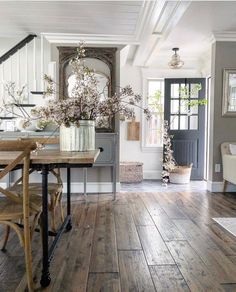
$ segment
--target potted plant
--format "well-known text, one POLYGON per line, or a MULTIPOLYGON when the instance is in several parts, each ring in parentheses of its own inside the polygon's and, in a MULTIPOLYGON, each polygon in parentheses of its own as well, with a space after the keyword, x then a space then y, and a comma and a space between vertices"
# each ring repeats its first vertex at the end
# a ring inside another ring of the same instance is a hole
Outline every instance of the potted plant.
POLYGON ((32 111, 33 116, 45 122, 52 122, 60 127, 60 149, 64 151, 85 151, 95 149, 95 122, 98 118, 101 124, 104 117, 113 117, 119 113, 124 118, 131 119, 135 118, 134 106, 140 108, 145 114, 147 119, 150 118, 151 114, 148 108, 143 108, 139 105, 142 100, 141 95, 135 94, 129 85, 119 89, 119 91, 105 99, 101 98, 103 92, 99 92, 97 84, 97 80, 94 71, 87 67, 84 62, 85 52, 84 43, 80 43, 77 52, 77 56, 71 61, 72 73, 75 77, 75 82, 71 92, 70 96, 61 96, 56 90, 56 84, 51 77, 45 75, 45 79, 47 86, 44 96, 50 97, 43 106, 36 107, 32 111))

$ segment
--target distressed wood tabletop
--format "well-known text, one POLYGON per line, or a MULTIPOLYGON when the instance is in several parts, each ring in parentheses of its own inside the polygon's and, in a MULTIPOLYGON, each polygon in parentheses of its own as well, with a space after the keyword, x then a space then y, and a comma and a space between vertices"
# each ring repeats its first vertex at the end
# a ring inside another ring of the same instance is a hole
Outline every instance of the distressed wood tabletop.
MULTIPOLYGON (((98 149, 90 151, 84 152, 68 152, 62 151, 55 149, 43 149, 36 152, 32 152, 30 158, 31 164, 51 164, 55 163, 76 164, 94 164, 100 152, 100 150, 98 149)), ((13 160, 19 155, 18 151, 14 152, 14 151, 9 152, 7 151, 0 151, 0 165, 3 165, 7 164, 13 160)))

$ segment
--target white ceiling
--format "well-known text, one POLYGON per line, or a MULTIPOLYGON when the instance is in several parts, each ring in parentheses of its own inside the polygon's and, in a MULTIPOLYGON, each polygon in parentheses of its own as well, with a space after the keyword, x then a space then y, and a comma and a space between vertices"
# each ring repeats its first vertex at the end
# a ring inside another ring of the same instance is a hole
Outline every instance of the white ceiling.
POLYGON ((138 66, 166 67, 172 53, 171 49, 176 46, 180 48, 180 55, 184 59, 186 68, 196 66, 196 62, 203 62, 209 55, 213 32, 223 32, 223 36, 227 32, 236 39, 236 1, 167 1, 163 0, 151 1, 140 0, 124 1, 75 1, 0 1, 0 37, 25 35, 29 33, 42 33, 51 43, 77 43, 80 38, 91 44, 110 44, 128 45, 122 54, 123 64, 128 61, 138 66))
POLYGON ((42 32, 59 33, 96 34, 115 35, 132 35, 136 32, 136 28, 142 5, 142 1, 56 1, 0 1, 0 35, 13 35, 25 33, 36 33, 38 34, 42 32))
POLYGON ((210 49, 213 38, 213 34, 220 32, 225 35, 229 32, 236 32, 236 2, 234 1, 229 2, 223 1, 195 1, 197 2, 192 2, 176 26, 172 30, 165 41, 161 41, 153 57, 154 65, 159 63, 162 58, 172 55, 171 49, 174 47, 179 47, 181 57, 186 60, 186 63, 194 58, 203 59, 207 57, 210 49))

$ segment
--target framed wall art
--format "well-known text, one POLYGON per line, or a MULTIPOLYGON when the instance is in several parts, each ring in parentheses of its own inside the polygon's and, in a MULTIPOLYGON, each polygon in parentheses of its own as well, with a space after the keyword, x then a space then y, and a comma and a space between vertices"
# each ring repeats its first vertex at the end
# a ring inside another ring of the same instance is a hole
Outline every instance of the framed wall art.
POLYGON ((223 90, 222 109, 222 115, 227 117, 236 117, 236 69, 224 69, 223 74, 223 90))

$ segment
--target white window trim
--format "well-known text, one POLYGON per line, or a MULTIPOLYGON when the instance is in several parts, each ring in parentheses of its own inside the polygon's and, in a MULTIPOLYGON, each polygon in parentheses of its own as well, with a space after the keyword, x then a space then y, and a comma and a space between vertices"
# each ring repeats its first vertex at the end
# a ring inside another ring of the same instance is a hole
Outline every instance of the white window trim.
MULTIPOLYGON (((162 153, 163 151, 163 146, 147 146, 145 142, 146 132, 147 130, 145 116, 142 112, 142 125, 141 130, 142 128, 141 135, 141 148, 142 152, 153 153, 162 153)), ((146 99, 148 92, 148 81, 151 80, 163 80, 164 78, 159 77, 153 78, 155 77, 150 78, 147 77, 143 78, 143 97, 144 97, 142 106, 144 107, 147 106, 147 97, 146 99)))

